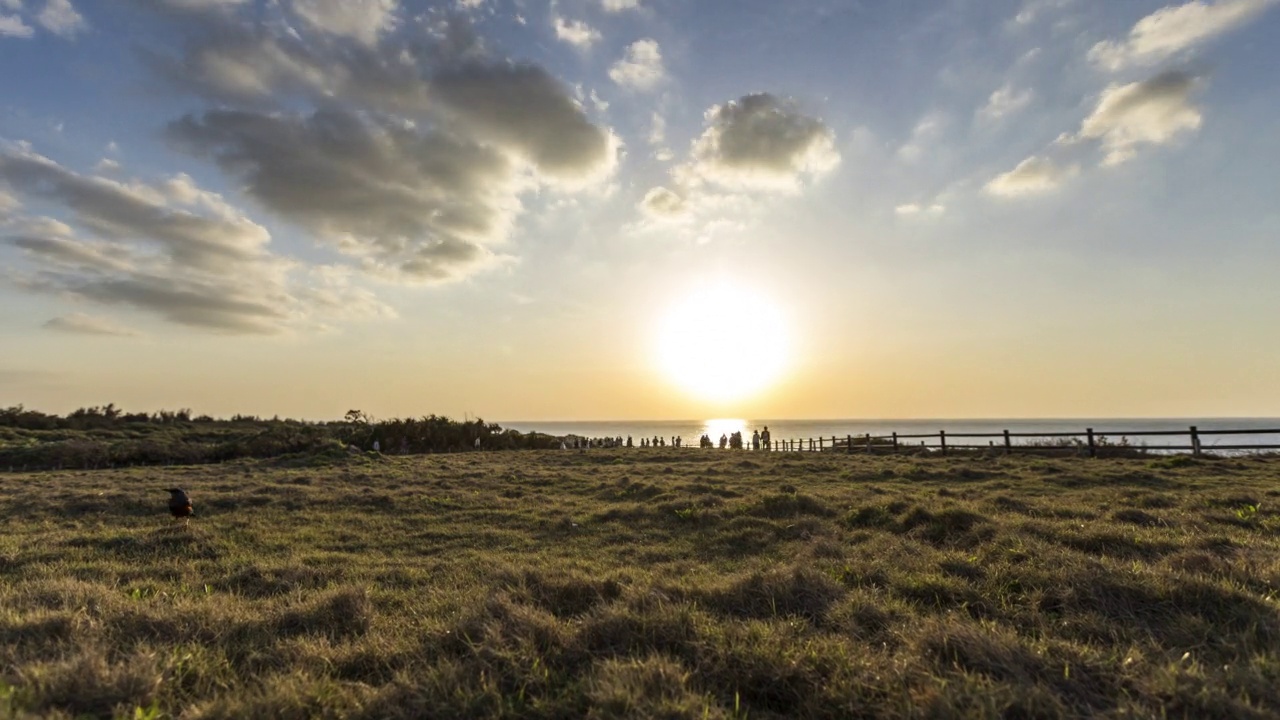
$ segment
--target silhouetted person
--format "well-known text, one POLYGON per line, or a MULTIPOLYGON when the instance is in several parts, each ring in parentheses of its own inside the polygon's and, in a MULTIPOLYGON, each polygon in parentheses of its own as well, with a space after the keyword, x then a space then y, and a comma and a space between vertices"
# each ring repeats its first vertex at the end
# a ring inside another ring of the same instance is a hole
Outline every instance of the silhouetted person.
POLYGON ((761 438, 763 446, 766 450, 771 449, 771 435, 768 426, 765 426, 761 434, 761 438))
POLYGON ((719 445, 720 449, 724 449, 727 447, 728 441, 727 435, 722 433, 722 435, 719 441, 719 445))
POLYGON ((754 430, 752 438, 752 447, 753 451, 760 449, 761 437, 759 430, 754 430))
POLYGON ((174 518, 183 519, 185 525, 189 522, 189 518, 194 514, 191 500, 187 493, 181 489, 175 488, 166 489, 171 495, 169 502, 169 509, 174 518))

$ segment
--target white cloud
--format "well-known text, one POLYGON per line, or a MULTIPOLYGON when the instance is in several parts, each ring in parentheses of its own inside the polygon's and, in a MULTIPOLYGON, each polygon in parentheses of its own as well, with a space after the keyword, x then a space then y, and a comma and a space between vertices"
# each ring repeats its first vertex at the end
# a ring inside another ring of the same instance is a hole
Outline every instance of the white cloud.
POLYGON ((1062 9, 1074 2, 1074 0, 1027 0, 1011 22, 1012 26, 1017 28, 1030 26, 1046 14, 1062 9))
POLYGON ((1018 91, 1013 88, 1011 84, 1006 84, 992 93, 984 106, 977 111, 977 115, 980 119, 990 122, 994 122, 1021 111, 1029 105, 1034 96, 1033 90, 1029 89, 1018 91))
POLYGON ((649 190, 641 202, 641 208, 650 215, 660 217, 678 216, 684 214, 689 208, 685 198, 668 188, 659 186, 649 190))
POLYGON ((588 49, 595 43, 602 39, 602 34, 583 21, 570 20, 557 16, 553 21, 556 34, 558 39, 582 50, 588 49))
POLYGON ((651 128, 649 136, 649 143, 657 145, 665 142, 666 121, 660 113, 655 111, 651 117, 651 128))
POLYGON ((906 203, 895 207, 894 211, 899 217, 938 216, 944 214, 946 210, 946 206, 940 203, 933 203, 928 205, 924 205, 919 203, 906 203))
POLYGON ((986 184, 985 189, 989 194, 1002 197, 1017 197, 1047 193, 1058 188, 1063 182, 1077 173, 1079 169, 1073 166, 1064 168, 1049 159, 1037 156, 1032 156, 1021 162, 1014 169, 996 177, 986 184))
POLYGON ((1185 73, 1167 72, 1146 81, 1108 87, 1103 93, 1095 110, 1083 122, 1077 139, 1099 140, 1107 154, 1104 164, 1115 165, 1134 157, 1139 146, 1144 144, 1159 145, 1168 143, 1178 134, 1197 130, 1203 122, 1201 111, 1191 103, 1190 96, 1197 84, 1196 78, 1185 73))
POLYGON ((47 0, 46 4, 36 17, 36 22, 47 30, 65 38, 71 38, 88 28, 88 24, 76 10, 69 0, 47 0))
POLYGON ((630 9, 637 9, 640 5, 639 0, 602 0, 603 7, 606 11, 613 12, 618 12, 630 9))
POLYGON ((655 40, 645 38, 632 43, 626 50, 624 57, 613 64, 609 71, 609 76, 615 83, 632 89, 641 91, 653 89, 665 79, 665 71, 659 45, 655 40))
POLYGON ((43 328, 63 333, 87 335, 126 337, 135 337, 141 334, 135 330, 124 326, 109 318, 81 313, 73 313, 68 315, 51 319, 43 324, 43 328))
POLYGON ((34 33, 34 29, 25 23, 17 14, 13 15, 0 15, 0 37, 7 37, 28 38, 32 37, 34 33))
POLYGON ((1213 2, 1195 0, 1179 6, 1167 6, 1139 20, 1124 40, 1098 42, 1089 53, 1089 59, 1097 65, 1108 70, 1117 71, 1131 66, 1153 64, 1246 24, 1277 3, 1277 0, 1220 0, 1213 2))
POLYGON ((915 162, 923 156, 929 147, 941 134, 946 124, 946 117, 936 112, 930 112, 921 118, 914 127, 911 136, 908 141, 899 148, 897 154, 899 158, 907 162, 915 162))
POLYGON ((698 178, 712 181, 729 188, 798 192, 805 178, 816 179, 830 172, 840 164, 841 156, 835 145, 834 133, 820 120, 802 114, 792 103, 763 92, 709 108, 705 115, 707 128, 693 144, 692 163, 687 172, 698 178))
POLYGON ((397 22, 398 0, 292 0, 292 11, 313 27, 328 34, 350 37, 367 45, 375 45, 380 35, 394 28, 397 22))
POLYGON ((8 215, 14 211, 21 207, 21 203, 12 195, 0 188, 0 225, 8 220, 8 215))
POLYGON ((11 10, 21 10, 23 6, 22 0, 0 0, 0 7, 11 10))

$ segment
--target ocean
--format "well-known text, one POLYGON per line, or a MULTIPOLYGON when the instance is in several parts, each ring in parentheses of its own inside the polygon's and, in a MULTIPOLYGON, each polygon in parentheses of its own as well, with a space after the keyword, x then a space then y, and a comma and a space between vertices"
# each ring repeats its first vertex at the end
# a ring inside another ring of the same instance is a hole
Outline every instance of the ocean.
MULTIPOLYGON (((500 422, 501 427, 560 436, 574 435, 587 438, 632 437, 638 443, 641 438, 682 438, 683 445, 697 447, 698 437, 707 433, 715 442, 721 435, 741 431, 748 442, 753 431, 768 427, 774 441, 830 438, 901 435, 935 435, 928 444, 937 445, 939 430, 949 435, 968 433, 1084 433, 1087 427, 1113 444, 1125 438, 1133 446, 1190 445, 1190 426, 1199 430, 1280 431, 1280 418, 1108 418, 1032 419, 856 419, 758 420, 724 418, 719 419, 677 421, 539 422, 500 422), (1175 432, 1179 435, 1141 437, 1127 434, 1147 431, 1175 432)), ((1200 435, 1201 447, 1209 453, 1216 447, 1247 445, 1280 445, 1280 433, 1246 432, 1232 435, 1200 435)), ((989 442, 1002 443, 1000 438, 957 438, 948 444, 961 445, 984 445, 989 442)), ((1043 441, 1048 438, 1013 438, 1014 443, 1043 441)))

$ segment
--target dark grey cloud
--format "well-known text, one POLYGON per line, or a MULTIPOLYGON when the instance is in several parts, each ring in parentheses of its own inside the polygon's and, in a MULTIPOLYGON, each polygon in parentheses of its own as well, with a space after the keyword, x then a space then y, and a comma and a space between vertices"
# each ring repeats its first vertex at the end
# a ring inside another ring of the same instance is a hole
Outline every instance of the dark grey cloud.
MULTIPOLYGON (((225 267, 257 257, 270 237, 265 229, 245 218, 225 212, 218 214, 201 214, 166 204, 162 191, 139 185, 130 185, 106 178, 78 174, 28 150, 12 148, 0 152, 0 180, 19 193, 57 202, 73 212, 78 223, 107 239, 145 239, 160 246, 176 261, 185 265, 204 268, 225 267)), ((28 243, 37 243, 37 238, 29 238, 28 243)))
POLYGON ((711 108, 706 113, 707 128, 694 144, 692 170, 698 176, 724 185, 764 189, 798 190, 803 179, 821 176, 838 166, 841 157, 835 146, 834 134, 821 120, 805 115, 791 102, 766 93, 749 95, 711 108))
MULTIPOLYGON (((327 316, 365 317, 389 314, 388 309, 332 271, 321 272, 322 277, 300 277, 294 263, 267 252, 267 232, 236 212, 217 195, 199 188, 190 178, 180 175, 154 185, 137 181, 126 184, 72 171, 23 147, 0 150, 0 180, 19 193, 49 201, 67 215, 72 224, 48 217, 25 217, 7 220, 0 242, 20 249, 28 267, 9 268, 10 281, 29 291, 68 297, 98 305, 131 307, 180 325, 231 333, 272 334, 308 323, 322 305, 327 316)), ((70 331, 66 318, 50 327, 70 331)))
POLYGON ((191 115, 170 125, 169 135, 193 151, 211 154, 225 171, 244 180, 246 191, 263 205, 329 239, 343 251, 372 260, 383 269, 400 273, 410 279, 441 280, 466 273, 492 255, 484 245, 502 240, 517 209, 512 162, 501 152, 440 133, 421 134, 411 130, 378 125, 336 108, 304 117, 241 111, 212 111, 198 118, 191 115))
POLYGON ((89 278, 64 278, 60 285, 64 291, 107 305, 125 305, 149 310, 174 323, 236 333, 271 334, 279 332, 288 317, 288 297, 272 297, 270 293, 255 292, 250 288, 236 287, 228 284, 175 279, 170 277, 135 273, 127 277, 89 278))
POLYGON ((759 201, 764 193, 797 194, 808 184, 839 166, 841 156, 835 145, 835 134, 820 120, 804 114, 793 102, 762 92, 710 107, 705 114, 705 130, 693 143, 689 159, 671 170, 671 187, 658 186, 649 190, 639 204, 650 220, 649 227, 677 222, 687 225, 700 242, 716 234, 716 228, 741 227, 744 220, 759 210, 759 201))
POLYGON ((58 223, 46 224, 46 235, 31 234, 37 228, 28 228, 23 231, 27 234, 10 236, 5 240, 46 264, 92 272, 105 271, 122 271, 131 268, 133 260, 132 255, 124 246, 112 243, 80 241, 71 236, 69 227, 65 233, 57 230, 58 223))
POLYGON ((411 282, 435 282, 465 277, 491 264, 521 214, 525 194, 547 185, 567 191, 606 177, 616 167, 618 142, 612 132, 593 123, 567 87, 541 67, 489 57, 466 21, 455 17, 430 24, 425 35, 367 33, 349 43, 309 21, 287 31, 240 14, 174 25, 188 38, 180 55, 150 54, 151 64, 174 83, 211 101, 215 107, 170 122, 167 133, 181 149, 212 159, 263 207, 305 228, 381 276, 411 282))
POLYGON ((541 172, 554 177, 574 181, 595 175, 612 167, 614 149, 610 134, 592 124, 558 81, 540 67, 526 64, 483 64, 473 63, 437 74, 430 85, 434 96, 447 106, 447 110, 480 139, 507 148, 526 159, 541 172))

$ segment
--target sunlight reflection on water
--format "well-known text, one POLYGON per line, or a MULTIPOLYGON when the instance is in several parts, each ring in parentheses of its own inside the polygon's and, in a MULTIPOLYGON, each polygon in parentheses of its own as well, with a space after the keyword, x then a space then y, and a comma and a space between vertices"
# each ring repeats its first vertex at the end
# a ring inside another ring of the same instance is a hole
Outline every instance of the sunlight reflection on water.
POLYGON ((747 428, 747 421, 744 419, 730 419, 723 418, 719 419, 712 419, 705 421, 701 434, 707 434, 713 441, 717 441, 721 435, 731 436, 735 432, 743 432, 744 436, 750 434, 746 432, 747 428))

